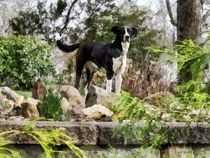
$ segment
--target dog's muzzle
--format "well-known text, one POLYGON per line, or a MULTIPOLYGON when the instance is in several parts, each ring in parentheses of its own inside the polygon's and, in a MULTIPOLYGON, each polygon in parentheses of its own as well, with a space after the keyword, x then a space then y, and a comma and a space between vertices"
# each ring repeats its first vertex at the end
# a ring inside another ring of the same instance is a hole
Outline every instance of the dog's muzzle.
POLYGON ((130 42, 130 36, 126 35, 124 38, 124 41, 129 42, 130 42))

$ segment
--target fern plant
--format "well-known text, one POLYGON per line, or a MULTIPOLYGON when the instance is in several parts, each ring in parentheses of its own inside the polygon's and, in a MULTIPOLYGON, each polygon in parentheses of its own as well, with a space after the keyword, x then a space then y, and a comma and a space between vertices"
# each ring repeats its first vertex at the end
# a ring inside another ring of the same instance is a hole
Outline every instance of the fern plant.
POLYGON ((0 134, 0 157, 3 158, 20 158, 22 157, 20 152, 18 151, 13 150, 9 145, 10 145, 10 140, 9 142, 7 138, 6 137, 6 136, 11 135, 15 133, 18 133, 18 131, 12 130, 14 131, 10 131, 2 132, 0 134))
POLYGON ((175 93, 178 98, 179 98, 180 102, 186 105, 191 106, 196 109, 206 106, 209 107, 210 97, 210 93, 208 83, 205 83, 205 86, 201 85, 204 81, 205 74, 204 73, 204 69, 209 66, 208 65, 210 60, 210 45, 200 44, 202 45, 196 45, 190 40, 184 40, 186 41, 182 41, 180 45, 177 45, 177 50, 175 51, 170 51, 167 49, 159 50, 161 49, 151 49, 153 53, 165 53, 170 55, 173 56, 173 60, 178 62, 178 71, 179 73, 182 69, 190 73, 191 78, 188 79, 188 81, 184 82, 175 89, 175 93))
POLYGON ((57 146, 65 145, 72 151, 72 155, 73 155, 79 158, 84 158, 86 157, 81 149, 74 145, 75 142, 66 134, 66 130, 64 128, 46 129, 40 129, 36 127, 35 126, 35 122, 32 122, 24 126, 22 130, 14 130, 3 132, 0 133, 0 157, 3 158, 22 158, 21 153, 22 152, 16 151, 12 146, 8 146, 12 143, 8 140, 19 134, 25 134, 32 137, 42 148, 44 150, 44 154, 42 154, 42 157, 47 158, 51 158, 53 157, 53 153, 60 153, 64 157, 66 154, 66 152, 61 150, 57 149, 57 146))
POLYGON ((163 125, 161 122, 161 114, 157 113, 151 114, 153 115, 148 115, 144 106, 144 102, 139 99, 135 97, 132 97, 128 92, 122 91, 120 96, 114 99, 118 100, 118 102, 113 108, 113 109, 116 115, 117 114, 124 110, 125 111, 124 116, 120 121, 120 125, 116 130, 114 136, 119 133, 123 134, 125 141, 125 145, 129 139, 133 137, 137 138, 143 144, 142 148, 149 147, 159 148, 166 139, 166 135, 167 131, 163 131, 162 129, 163 125), (145 120, 143 121, 138 122, 140 121, 139 120, 145 120), (130 120, 128 121, 123 121, 125 120, 130 120))

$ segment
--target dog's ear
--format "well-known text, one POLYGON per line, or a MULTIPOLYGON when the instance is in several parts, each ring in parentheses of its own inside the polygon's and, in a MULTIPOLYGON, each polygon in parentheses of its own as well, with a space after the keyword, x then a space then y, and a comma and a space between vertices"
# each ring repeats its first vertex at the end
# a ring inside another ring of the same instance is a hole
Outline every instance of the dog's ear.
POLYGON ((137 35, 137 29, 133 27, 131 28, 132 32, 132 36, 136 37, 137 35))
POLYGON ((113 26, 111 30, 114 34, 118 34, 117 33, 119 26, 113 26))

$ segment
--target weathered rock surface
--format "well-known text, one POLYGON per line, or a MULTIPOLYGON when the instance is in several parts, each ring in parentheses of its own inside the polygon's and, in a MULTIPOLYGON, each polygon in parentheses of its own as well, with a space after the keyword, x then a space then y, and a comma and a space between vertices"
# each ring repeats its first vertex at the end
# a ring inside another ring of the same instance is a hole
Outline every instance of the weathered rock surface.
POLYGON ((108 108, 109 109, 111 109, 114 104, 115 104, 115 100, 114 100, 117 95, 114 93, 110 93, 105 90, 105 89, 97 87, 98 86, 90 86, 88 92, 85 103, 87 108, 88 107, 89 107, 96 104, 100 104, 108 108))
POLYGON ((65 120, 75 121, 78 122, 76 121, 81 121, 85 119, 86 116, 82 109, 79 105, 74 106, 71 110, 69 110, 65 116, 65 120))
POLYGON ((82 110, 87 117, 92 119, 99 120, 111 120, 111 118, 113 114, 114 113, 107 108, 99 104, 96 104, 92 106, 84 109, 82 110))
POLYGON ((41 102, 39 102, 41 101, 33 98, 29 98, 25 100, 24 101, 21 105, 22 109, 22 115, 26 118, 39 118, 39 114, 38 107, 41 102))
POLYGON ((167 91, 163 92, 156 93, 147 97, 142 100, 158 107, 164 108, 168 106, 168 105, 172 103, 177 102, 177 100, 173 94, 167 91))
POLYGON ((39 78, 34 84, 32 91, 32 98, 40 100, 43 100, 45 90, 45 86, 43 81, 42 78, 39 78))
POLYGON ((16 107, 20 107, 20 106, 24 99, 24 97, 19 95, 14 91, 7 87, 0 87, 0 109, 1 113, 5 114, 5 115, 9 113, 16 107))
MULTIPOLYGON (((46 129, 65 128, 66 130, 66 134, 70 136, 74 141, 75 139, 75 144, 82 145, 96 145, 98 141, 99 130, 96 124, 95 123, 75 122, 69 122, 47 121, 37 121, 35 124, 36 127, 41 129, 45 128, 46 129)), ((8 120, 0 120, 0 132, 4 131, 8 131, 8 129, 17 130, 22 130, 23 127, 30 123, 30 121, 20 120, 22 121, 8 120)), ((22 134, 17 134, 10 140, 15 144, 28 144, 26 145, 33 144, 38 144, 35 140, 30 137, 30 136, 22 134)))
POLYGON ((71 107, 78 105, 82 108, 85 108, 85 101, 83 97, 82 97, 77 89, 72 86, 68 85, 65 85, 61 86, 60 92, 61 96, 66 98, 69 102, 71 107))
POLYGON ((61 108, 64 115, 70 110, 72 109, 72 106, 71 105, 66 98, 63 97, 61 100, 61 108))
POLYGON ((171 146, 173 147, 170 147, 166 150, 165 151, 162 157, 165 158, 194 158, 194 156, 192 148, 190 147, 184 146, 186 147, 175 146, 171 146))
POLYGON ((206 146, 200 147, 198 146, 193 149, 194 155, 195 158, 209 158, 210 156, 210 146, 206 146))

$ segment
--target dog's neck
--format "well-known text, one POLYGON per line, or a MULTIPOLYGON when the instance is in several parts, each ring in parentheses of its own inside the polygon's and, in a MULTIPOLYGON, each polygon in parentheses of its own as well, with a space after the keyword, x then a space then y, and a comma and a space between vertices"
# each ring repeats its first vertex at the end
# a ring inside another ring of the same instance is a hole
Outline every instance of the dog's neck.
POLYGON ((122 42, 118 40, 115 39, 111 44, 112 46, 112 48, 114 48, 121 53, 119 54, 121 55, 126 55, 128 51, 130 43, 128 42, 122 42))
POLYGON ((122 50, 122 54, 125 55, 127 54, 130 44, 129 42, 121 42, 122 50))

